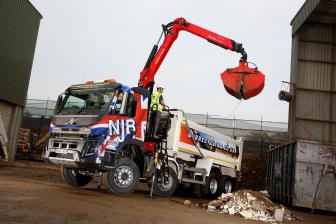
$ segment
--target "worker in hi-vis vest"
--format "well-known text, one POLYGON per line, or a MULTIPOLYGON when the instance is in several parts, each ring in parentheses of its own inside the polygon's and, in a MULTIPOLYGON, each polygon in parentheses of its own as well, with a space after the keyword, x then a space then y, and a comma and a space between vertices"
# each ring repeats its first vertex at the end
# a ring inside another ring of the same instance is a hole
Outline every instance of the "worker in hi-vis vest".
POLYGON ((165 89, 161 86, 157 86, 157 91, 152 93, 151 99, 150 110, 151 110, 150 121, 151 126, 150 131, 150 136, 155 137, 157 137, 157 132, 159 125, 160 121, 161 113, 165 105, 162 94, 164 90, 165 89))

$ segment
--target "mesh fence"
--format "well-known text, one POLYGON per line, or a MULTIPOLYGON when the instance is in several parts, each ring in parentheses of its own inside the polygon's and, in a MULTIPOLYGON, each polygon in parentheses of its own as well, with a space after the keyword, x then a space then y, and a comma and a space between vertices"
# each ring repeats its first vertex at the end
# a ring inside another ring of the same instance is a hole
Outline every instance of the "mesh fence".
POLYGON ((231 137, 244 137, 247 139, 251 140, 270 141, 282 143, 282 142, 287 140, 288 134, 288 124, 284 122, 277 122, 258 120, 229 119, 214 117, 204 114, 186 114, 187 118, 199 124, 207 127, 214 130, 231 137))
POLYGON ((42 117, 40 116, 47 117, 47 118, 52 116, 56 103, 56 101, 50 100, 45 100, 31 99, 27 99, 26 106, 24 110, 24 117, 42 117))
MULTIPOLYGON (((185 117, 199 124, 207 127, 225 135, 232 137, 244 137, 253 147, 260 148, 267 148, 273 144, 281 144, 287 141, 288 137, 288 124, 283 122, 277 122, 258 120, 228 119, 213 116, 204 114, 195 114, 187 113, 185 117)), ((24 122, 27 127, 32 126, 34 130, 38 129, 40 133, 47 129, 43 126, 49 125, 47 121, 49 121, 52 115, 57 101, 49 100, 28 99, 26 105, 24 112, 24 122)))

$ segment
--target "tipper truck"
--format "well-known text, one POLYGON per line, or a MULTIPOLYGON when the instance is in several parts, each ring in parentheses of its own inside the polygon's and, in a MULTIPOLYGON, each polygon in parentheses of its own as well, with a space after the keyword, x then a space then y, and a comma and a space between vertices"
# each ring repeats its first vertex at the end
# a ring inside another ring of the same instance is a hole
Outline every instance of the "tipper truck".
POLYGON ((241 44, 188 22, 184 18, 179 18, 163 27, 163 31, 158 42, 153 48, 140 76, 137 87, 131 88, 112 79, 97 82, 89 81, 85 83, 71 86, 58 97, 54 114, 50 127, 50 137, 47 141, 43 156, 51 162, 62 165, 62 176, 67 183, 75 187, 82 187, 89 183, 95 176, 99 176, 111 192, 117 194, 128 194, 134 191, 137 184, 140 180, 147 181, 151 193, 160 196, 170 196, 175 192, 179 184, 192 186, 196 184, 201 185, 202 193, 209 196, 216 196, 223 192, 231 192, 241 168, 241 162, 243 146, 243 138, 234 139, 216 132, 186 119, 182 110, 165 107, 161 116, 158 131, 153 135, 149 134, 152 127, 150 120, 151 112, 150 103, 154 85, 154 78, 157 71, 173 43, 177 38, 179 32, 183 30, 196 35, 218 46, 240 53, 241 57, 238 68, 228 69, 221 74, 224 86, 228 93, 239 99, 248 99, 259 94, 262 90, 264 85, 264 75, 256 68, 249 68, 247 60, 247 55, 241 44), (165 40, 158 46, 163 35, 165 40))

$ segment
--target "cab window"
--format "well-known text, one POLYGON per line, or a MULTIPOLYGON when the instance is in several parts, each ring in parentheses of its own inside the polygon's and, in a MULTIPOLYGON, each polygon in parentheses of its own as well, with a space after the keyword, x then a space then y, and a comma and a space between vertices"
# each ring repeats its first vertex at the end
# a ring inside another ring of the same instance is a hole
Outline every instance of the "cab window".
POLYGON ((135 96, 133 94, 129 93, 127 99, 127 107, 125 108, 125 112, 126 116, 131 117, 135 117, 136 113, 137 102, 135 96))
POLYGON ((113 110, 112 108, 111 114, 120 115, 128 117, 135 117, 136 113, 136 108, 137 102, 135 97, 132 93, 124 92, 120 91, 117 95, 115 99, 115 106, 113 110))

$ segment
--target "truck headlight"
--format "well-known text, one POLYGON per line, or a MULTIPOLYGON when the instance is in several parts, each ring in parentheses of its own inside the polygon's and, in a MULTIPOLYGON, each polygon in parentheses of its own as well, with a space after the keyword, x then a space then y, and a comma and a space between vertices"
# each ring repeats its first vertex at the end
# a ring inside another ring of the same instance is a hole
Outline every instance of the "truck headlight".
POLYGON ((98 157, 97 157, 95 162, 98 164, 101 164, 101 159, 98 157))
POLYGON ((108 141, 108 145, 107 145, 106 149, 113 150, 113 151, 117 150, 117 148, 119 144, 118 142, 114 141, 108 141))
POLYGON ((81 131, 83 134, 90 135, 91 133, 91 129, 89 128, 85 128, 87 127, 83 128, 82 127, 81 131))
POLYGON ((51 132, 54 133, 61 133, 62 131, 63 130, 59 127, 54 127, 51 132))

